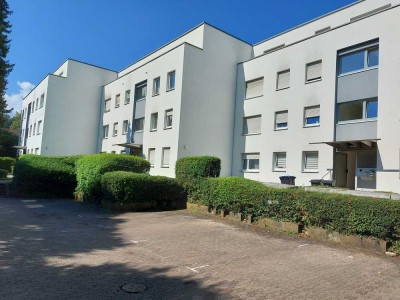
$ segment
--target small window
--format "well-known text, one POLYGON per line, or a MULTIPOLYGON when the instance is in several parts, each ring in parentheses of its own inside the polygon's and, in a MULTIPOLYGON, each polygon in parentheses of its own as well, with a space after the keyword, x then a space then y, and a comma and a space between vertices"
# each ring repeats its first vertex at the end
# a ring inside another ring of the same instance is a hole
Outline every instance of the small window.
POLYGON ((322 61, 318 61, 316 62, 310 63, 306 65, 306 82, 310 82, 314 81, 319 80, 322 78, 322 61))
POLYGON ((153 113, 151 114, 150 131, 155 131, 157 130, 158 120, 158 113, 153 113))
POLYGON ((33 133, 31 134, 35 135, 36 133, 36 123, 34 123, 33 129, 33 133))
POLYGON ((126 154, 126 150, 121 150, 120 153, 121 155, 125 155, 126 154))
POLYGON ((145 100, 147 95, 147 80, 136 85, 135 92, 135 99, 136 101, 145 100))
POLYGON ((160 91, 160 77, 158 77, 154 79, 153 82, 153 96, 159 95, 160 91))
POLYGON ((339 54, 339 75, 369 68, 376 67, 379 65, 379 48, 376 44, 372 46, 367 46, 361 49, 355 50, 352 52, 346 52, 342 54, 339 54))
POLYGON ((368 67, 372 67, 380 65, 379 64, 379 49, 377 48, 372 49, 368 50, 368 67))
POLYGON ((35 109, 36 111, 39 107, 39 98, 36 99, 35 109))
POLYGON ((111 107, 111 99, 106 99, 105 101, 105 105, 104 109, 105 113, 110 111, 111 107))
POLYGON ((261 132, 261 115, 257 115, 259 116, 244 117, 243 120, 243 134, 245 135, 256 134, 260 134, 261 132))
POLYGON ((165 147, 163 148, 162 149, 162 167, 169 167, 170 163, 170 149, 169 147, 165 147))
POLYGON ((167 129, 172 128, 173 118, 173 110, 171 109, 165 111, 165 124, 164 128, 167 129))
POLYGON ((37 130, 37 135, 41 134, 41 129, 42 121, 38 121, 37 130))
POLYGON ((378 116, 378 101, 376 100, 369 100, 367 101, 366 102, 366 118, 368 119, 373 118, 377 118, 378 116))
POLYGON ((124 104, 129 104, 130 102, 130 92, 132 91, 128 90, 125 92, 125 100, 124 104))
POLYGON ((118 108, 120 105, 120 94, 118 94, 117 96, 116 94, 115 103, 115 108, 118 108))
POLYGON ((39 148, 35 148, 35 150, 34 154, 38 154, 39 152, 39 148))
POLYGON ((258 153, 244 153, 242 156, 242 161, 243 171, 257 171, 259 170, 259 166, 260 154, 258 153))
POLYGON ((31 107, 31 114, 34 110, 35 106, 35 101, 33 101, 31 107))
POLYGON ((167 91, 175 89, 175 71, 172 71, 168 73, 167 78, 167 91))
POLYGON ((304 126, 315 126, 320 124, 320 106, 318 105, 319 106, 306 107, 304 110, 304 126))
POLYGON ((279 112, 276 112, 275 115, 275 130, 280 130, 289 128, 288 127, 288 111, 283 111, 279 112))
POLYGON ((306 171, 314 172, 318 172, 318 160, 319 156, 318 152, 303 152, 303 171, 308 172, 306 171))
POLYGON ((115 122, 113 125, 113 136, 117 136, 118 134, 118 122, 115 122))
POLYGON ((105 125, 104 127, 103 125, 103 138, 106 139, 108 138, 109 130, 109 125, 105 125))
POLYGON ((248 99, 262 96, 263 94, 263 88, 264 80, 265 79, 261 78, 259 79, 258 79, 246 82, 246 86, 245 99, 248 99))
POLYGON ((40 98, 40 108, 42 108, 44 104, 44 102, 45 94, 42 94, 40 98))
POLYGON ((290 87, 290 70, 291 69, 279 72, 278 71, 277 78, 277 90, 285 89, 290 87))
POLYGON ((135 132, 143 131, 144 129, 144 118, 139 118, 135 119, 135 132))
POLYGON ((369 99, 367 100, 361 100, 349 102, 339 103, 338 106, 338 121, 340 122, 356 120, 373 119, 378 117, 378 99, 369 99))
POLYGON ((150 164, 151 167, 154 167, 155 155, 155 148, 149 148, 148 153, 148 160, 150 164))
POLYGON ((30 125, 29 128, 29 137, 31 137, 32 131, 32 125, 30 125))
POLYGON ((276 171, 286 171, 286 152, 275 152, 273 155, 273 170, 276 171))
POLYGON ((128 128, 129 124, 128 120, 125 120, 123 121, 122 134, 126 135, 128 131, 128 128))

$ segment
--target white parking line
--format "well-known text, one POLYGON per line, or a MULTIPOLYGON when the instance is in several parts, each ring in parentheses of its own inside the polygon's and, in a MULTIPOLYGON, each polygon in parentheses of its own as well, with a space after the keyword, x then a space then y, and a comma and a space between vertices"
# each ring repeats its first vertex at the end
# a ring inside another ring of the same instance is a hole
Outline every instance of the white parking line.
POLYGON ((37 200, 21 200, 21 202, 26 203, 30 203, 37 202, 37 200))
POLYGON ((38 204, 36 205, 26 205, 27 208, 44 208, 44 205, 38 204))
POLYGON ((204 267, 209 267, 209 265, 205 265, 201 266, 192 268, 190 267, 185 267, 192 271, 196 273, 198 273, 200 272, 196 269, 206 268, 204 267))

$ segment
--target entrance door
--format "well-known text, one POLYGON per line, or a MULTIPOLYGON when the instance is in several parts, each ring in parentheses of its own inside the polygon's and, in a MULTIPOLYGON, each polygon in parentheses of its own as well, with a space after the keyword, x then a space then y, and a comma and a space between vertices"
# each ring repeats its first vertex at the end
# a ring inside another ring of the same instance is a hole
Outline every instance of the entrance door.
POLYGON ((341 187, 347 187, 347 157, 346 153, 338 152, 336 153, 335 162, 335 174, 336 186, 341 187))
POLYGON ((356 185, 357 189, 376 189, 376 179, 377 157, 377 151, 357 151, 357 161, 356 178, 357 182, 356 185))

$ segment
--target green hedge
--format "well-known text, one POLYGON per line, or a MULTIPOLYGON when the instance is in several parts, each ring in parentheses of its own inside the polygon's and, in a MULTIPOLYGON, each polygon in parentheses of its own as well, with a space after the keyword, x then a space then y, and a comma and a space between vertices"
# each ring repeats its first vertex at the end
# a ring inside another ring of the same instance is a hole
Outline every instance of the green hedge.
POLYGON ((12 171, 12 166, 16 165, 15 164, 15 159, 11 157, 0 157, 0 169, 3 169, 8 170, 9 173, 13 172, 12 171))
POLYGON ((4 169, 0 169, 0 179, 7 179, 7 174, 8 176, 9 171, 4 169))
POLYGON ((75 165, 77 160, 81 158, 81 156, 72 156, 50 157, 35 155, 31 155, 27 154, 20 157, 15 166, 14 171, 13 185, 15 191, 18 195, 25 196, 52 197, 72 197, 76 186, 76 180, 75 165))
MULTIPOLYGON (((287 221, 301 223, 307 226, 314 226, 349 235, 356 235, 369 236, 394 242, 400 239, 400 201, 383 199, 378 199, 331 193, 322 193, 307 191, 300 189, 281 189, 268 187, 258 182, 242 178, 226 177, 228 178, 213 178, 203 179, 199 186, 199 191, 196 191, 197 203, 209 206, 218 210, 227 210, 235 213, 252 214, 255 219, 265 217, 281 221, 287 221)), ((189 196, 193 202, 193 197, 189 196)))
POLYGON ((102 177, 102 189, 104 196, 101 202, 101 205, 115 209, 130 210, 137 210, 142 208, 171 207, 171 203, 183 200, 182 196, 183 190, 175 179, 161 176, 151 176, 147 174, 138 174, 121 171, 105 173, 102 177))
POLYGON ((77 162, 77 184, 76 193, 83 201, 99 202, 102 197, 101 178, 104 173, 115 171, 126 171, 136 173, 147 173, 150 168, 150 163, 141 157, 113 154, 94 154, 85 156, 77 162))

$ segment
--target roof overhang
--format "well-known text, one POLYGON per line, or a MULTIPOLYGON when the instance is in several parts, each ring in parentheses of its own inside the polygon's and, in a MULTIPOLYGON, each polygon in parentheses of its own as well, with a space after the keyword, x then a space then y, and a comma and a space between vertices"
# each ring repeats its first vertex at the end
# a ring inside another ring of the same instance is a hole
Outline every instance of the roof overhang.
POLYGON ((113 144, 113 146, 119 146, 127 148, 137 148, 141 149, 143 146, 142 144, 128 143, 122 143, 118 144, 113 144))
POLYGON ((375 150, 377 147, 377 142, 381 139, 365 139, 361 140, 339 141, 338 141, 309 143, 312 144, 326 144, 335 148, 336 150, 341 151, 345 151, 366 150, 375 150))

